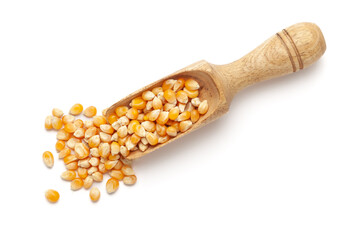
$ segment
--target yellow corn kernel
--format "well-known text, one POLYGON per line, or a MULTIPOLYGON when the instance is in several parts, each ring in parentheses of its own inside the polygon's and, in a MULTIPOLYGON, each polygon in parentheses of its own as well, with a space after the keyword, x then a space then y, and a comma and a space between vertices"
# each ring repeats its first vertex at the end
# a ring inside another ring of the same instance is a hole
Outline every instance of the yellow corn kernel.
POLYGON ((97 113, 97 111, 96 107, 92 106, 87 107, 84 111, 84 115, 89 118, 90 118, 94 117, 97 113))
POLYGON ((73 149, 75 148, 75 144, 78 143, 82 142, 81 141, 81 140, 74 137, 71 138, 66 142, 66 146, 67 144, 68 148, 73 149))
POLYGON ((136 183, 137 179, 138 178, 134 175, 130 176, 125 176, 123 179, 123 183, 126 185, 132 185, 136 183))
POLYGON ((135 175, 135 173, 131 166, 125 164, 121 169, 122 173, 126 176, 135 175))
POLYGON ((185 110, 186 105, 181 103, 178 103, 178 105, 180 113, 184 112, 185 110))
POLYGON ((116 165, 115 165, 113 169, 116 170, 120 170, 121 169, 123 165, 122 161, 118 161, 116 165))
POLYGON ((136 143, 135 145, 131 140, 131 136, 129 137, 128 137, 125 143, 126 148, 131 151, 136 147, 136 143))
POLYGON ((153 92, 155 96, 159 95, 157 94, 164 91, 162 87, 156 87, 152 89, 152 93, 153 92))
POLYGON ((96 146, 95 148, 91 148, 90 151, 91 156, 94 157, 100 157, 98 148, 96 146))
POLYGON ((198 110, 194 109, 191 111, 191 119, 192 123, 196 123, 199 119, 200 116, 198 110))
POLYGON ((180 112, 178 107, 176 107, 172 108, 169 112, 169 118, 170 120, 174 120, 179 116, 179 112, 180 112))
POLYGON ((170 141, 170 136, 168 135, 164 136, 160 136, 158 139, 158 143, 161 144, 167 142, 169 139, 170 141))
POLYGON ((148 132, 146 135, 146 139, 149 143, 151 145, 156 145, 158 143, 158 139, 156 135, 154 133, 148 132))
POLYGON ((75 117, 71 115, 65 115, 62 117, 62 121, 64 125, 68 123, 73 123, 75 121, 75 117))
POLYGON ((90 152, 88 147, 83 143, 76 143, 75 146, 74 150, 75 152, 75 156, 79 159, 83 159, 87 157, 88 157, 90 152))
POLYGON ((127 136, 128 132, 128 130, 126 126, 121 126, 117 131, 117 133, 120 139, 121 138, 125 138, 127 136))
POLYGON ((109 194, 114 193, 119 187, 119 180, 118 180, 114 178, 110 178, 110 180, 109 178, 106 184, 106 189, 109 194))
POLYGON ((162 124, 162 125, 166 124, 169 119, 169 112, 161 111, 163 112, 160 112, 159 116, 156 120, 156 121, 158 124, 162 124))
POLYGON ((108 123, 107 122, 107 121, 105 117, 103 116, 94 116, 93 118, 93 122, 96 127, 100 127, 100 125, 108 123))
POLYGON ((69 156, 64 157, 64 159, 63 159, 65 164, 69 164, 70 163, 78 160, 78 159, 75 155, 71 154, 67 155, 69 156))
POLYGON ((83 168, 78 168, 77 171, 80 178, 85 179, 88 175, 87 169, 83 168))
POLYGON ((88 189, 92 186, 93 182, 93 178, 92 177, 88 175, 84 180, 84 188, 87 189, 88 189))
POLYGON ((129 154, 130 153, 128 149, 124 146, 120 146, 120 154, 124 157, 126 158, 129 154))
POLYGON ((85 129, 83 128, 79 128, 74 132, 74 136, 77 138, 81 138, 79 139, 84 138, 85 134, 85 129))
POLYGON ((88 175, 92 175, 99 170, 98 169, 97 167, 90 167, 88 170, 88 175))
POLYGON ((71 151, 69 148, 64 148, 64 149, 60 151, 58 156, 60 159, 65 157, 69 155, 70 155, 71 151))
POLYGON ((45 120, 45 129, 50 130, 54 127, 52 127, 52 122, 53 116, 50 115, 46 117, 45 120))
POLYGON ((161 124, 156 124, 156 131, 159 136, 165 136, 166 134, 166 126, 161 124))
POLYGON ((172 137, 176 137, 177 133, 177 131, 175 127, 174 127, 171 126, 167 128, 166 131, 167 134, 172 137))
POLYGON ((62 117, 64 113, 63 112, 63 111, 57 108, 53 108, 52 113, 53 116, 60 118, 62 117))
POLYGON ((115 142, 112 142, 110 146, 111 151, 111 155, 115 155, 119 153, 120 151, 120 147, 119 143, 115 142))
POLYGON ((64 149, 66 145, 65 141, 59 140, 58 140, 55 145, 55 148, 57 152, 59 152, 64 149))
POLYGON ((189 90, 197 90, 201 87, 200 86, 194 79, 190 78, 191 79, 187 79, 185 82, 185 87, 189 90))
POLYGON ((181 103, 186 104, 188 101, 188 96, 186 92, 182 90, 181 90, 176 93, 176 97, 177 101, 179 101, 181 103))
POLYGON ((58 140, 62 140, 66 141, 70 139, 71 135, 71 134, 62 129, 60 129, 57 133, 57 135, 56 136, 58 140))
POLYGON ((190 120, 188 120, 180 122, 179 126, 179 130, 182 132, 186 132, 190 127, 191 129, 192 123, 190 120))
POLYGON ((156 129, 156 124, 154 122, 148 121, 144 121, 146 122, 142 122, 141 125, 146 131, 150 132, 154 132, 156 129))
POLYGON ((74 191, 78 190, 82 188, 84 184, 83 180, 80 178, 76 178, 72 180, 71 185, 71 190, 75 190, 74 191))
POLYGON ((139 124, 140 125, 136 125, 135 128, 134 133, 141 138, 141 137, 145 137, 146 133, 146 132, 143 126, 139 124))
POLYGON ((146 105, 146 101, 141 97, 136 97, 138 98, 134 98, 131 102, 131 104, 132 108, 139 109, 144 109, 146 105))
POLYGON ((89 137, 88 144, 90 148, 95 148, 99 146, 100 142, 100 137, 99 135, 96 135, 92 136, 90 139, 89 137))
POLYGON ((63 124, 61 119, 57 117, 53 117, 52 120, 52 128, 55 128, 53 129, 58 130, 62 128, 63 124))
POLYGON ((175 104, 169 103, 165 103, 163 107, 163 111, 169 111, 175 107, 177 105, 175 104))
POLYGON ((133 108, 131 108, 127 111, 126 116, 127 118, 131 119, 135 119, 137 118, 139 113, 138 113, 137 109, 133 108))
POLYGON ((147 121, 149 120, 149 116, 150 112, 148 114, 147 112, 144 116, 144 119, 142 120, 147 121))
POLYGON ((190 112, 194 109, 195 109, 191 102, 188 102, 185 107, 184 111, 189 111, 190 112))
POLYGON ((83 106, 81 104, 77 103, 78 104, 75 104, 71 107, 70 112, 71 115, 77 115, 81 114, 81 113, 83 110, 83 106))
POLYGON ((183 89, 183 90, 187 95, 188 97, 193 99, 194 98, 198 97, 199 93, 199 90, 190 90, 186 88, 183 89))
POLYGON ((71 170, 76 170, 78 167, 78 162, 74 161, 76 162, 72 162, 70 163, 65 165, 66 169, 71 170))
POLYGON ((198 108, 198 110, 199 114, 203 115, 206 114, 207 110, 208 112, 208 104, 207 100, 205 100, 201 102, 198 108))
POLYGON ((186 82, 182 79, 177 79, 179 80, 176 80, 175 84, 174 82, 173 90, 176 92, 180 90, 184 87, 185 83, 186 82))
POLYGON ((142 138, 138 136, 139 135, 133 134, 132 134, 130 138, 130 141, 134 144, 136 145, 140 140, 142 138))
POLYGON ((105 167, 105 164, 104 163, 100 163, 98 167, 99 171, 101 174, 105 174, 107 171, 105 167))
POLYGON ((144 91, 142 94, 142 99, 144 99, 146 101, 151 101, 155 96, 155 94, 153 92, 149 91, 144 91))
POLYGON ((119 138, 118 141, 119 145, 121 146, 125 145, 126 142, 128 137, 130 136, 127 136, 123 138, 119 138))
MULTIPOLYGON (((121 170, 113 170, 110 172, 110 176, 115 179, 120 180, 122 180, 124 177, 124 175, 121 170)), ((120 160, 119 162, 121 162, 120 160)))
POLYGON ((164 81, 162 85, 163 92, 164 91, 168 90, 166 89, 171 89, 174 85, 176 81, 177 80, 171 79, 167 79, 169 80, 164 81))
POLYGON ((95 172, 91 175, 94 181, 99 182, 103 181, 103 174, 102 173, 97 171, 98 172, 95 172))
POLYGON ((99 133, 100 139, 102 142, 110 143, 111 141, 111 135, 108 134, 103 132, 101 132, 99 133))
MULTIPOLYGON (((115 154, 115 155, 110 154, 108 157, 108 160, 112 161, 119 160, 120 159, 120 155, 119 154, 115 154)), ((119 150, 120 152, 120 148, 119 146, 119 150)))
POLYGON ((73 133, 75 132, 77 128, 74 123, 68 123, 64 126, 64 130, 69 133, 73 133))
POLYGON ((92 127, 88 128, 85 132, 85 133, 84 137, 88 139, 97 134, 98 130, 96 127, 92 127))
POLYGON ((99 200, 100 196, 100 192, 98 188, 97 187, 94 187, 90 190, 89 195, 90 199, 94 202, 97 202, 99 200))
POLYGON ((111 114, 107 117, 109 118, 107 119, 110 124, 112 124, 118 120, 118 118, 116 114, 111 114))
POLYGON ((139 142, 138 145, 139 150, 143 152, 146 150, 147 150, 148 146, 149 145, 146 145, 141 142, 139 142))
POLYGON ((153 97, 155 98, 152 100, 152 106, 154 110, 156 110, 161 109, 163 105, 161 100, 157 97, 153 97))
POLYGON ((83 120, 79 119, 77 119, 74 121, 74 126, 75 124, 76 128, 81 128, 85 125, 84 124, 83 120))
POLYGON ((120 117, 125 116, 128 110, 128 107, 124 106, 120 106, 116 108, 115 111, 116 115, 120 118, 120 117))
POLYGON ((128 133, 130 134, 134 133, 135 129, 136 126, 141 124, 139 122, 138 120, 131 120, 128 126, 128 133))
POLYGON ((90 165, 95 167, 99 165, 100 161, 98 157, 92 157, 89 161, 90 165))
POLYGON ((137 121, 142 122, 144 119, 145 114, 143 113, 139 113, 137 119, 135 120, 139 120, 137 121))
POLYGON ((177 119, 177 121, 181 122, 186 120, 190 119, 191 115, 192 114, 188 111, 185 111, 179 115, 177 119))
POLYGON ((161 109, 156 109, 158 110, 154 110, 149 113, 149 119, 147 120, 151 121, 155 121, 159 116, 161 111, 159 110, 161 109))
POLYGON ((179 122, 175 122, 170 125, 175 128, 177 131, 178 133, 179 131, 179 122))
POLYGON ((42 156, 43 160, 43 161, 48 168, 52 168, 54 164, 54 159, 53 154, 49 151, 45 151, 42 156))
POLYGON ((45 192, 45 196, 48 201, 52 203, 56 203, 59 199, 60 195, 59 194, 56 190, 50 189, 45 192))
POLYGON ((61 175, 61 177, 63 180, 70 181, 71 181, 76 178, 76 172, 72 170, 66 170, 68 171, 64 171, 61 175))
POLYGON ((99 148, 98 146, 99 151, 99 155, 104 158, 107 158, 110 154, 110 147, 109 143, 100 143, 99 148))
POLYGON ((87 168, 89 168, 91 166, 90 163, 90 159, 88 158, 81 160, 78 161, 78 167, 87 168))
POLYGON ((175 104, 177 99, 176 96, 175 92, 173 90, 169 88, 170 89, 165 90, 164 95, 164 97, 168 103, 175 104))
POLYGON ((110 169, 114 168, 118 161, 116 160, 114 161, 108 160, 103 164, 105 165, 105 169, 108 170, 112 170, 110 169))

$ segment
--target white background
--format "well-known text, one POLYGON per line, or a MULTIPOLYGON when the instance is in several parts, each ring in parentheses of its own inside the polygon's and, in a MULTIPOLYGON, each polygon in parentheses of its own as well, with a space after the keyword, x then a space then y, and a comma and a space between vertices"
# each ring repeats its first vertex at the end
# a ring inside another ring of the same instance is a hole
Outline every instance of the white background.
POLYGON ((360 18, 356 1, 177 1, 68 1, 34 0, 30 1, 4 0, 0 3, 0 48, 1 160, 0 239, 262 239, 360 239, 360 122, 359 35, 360 18), (46 149, 55 152, 55 133, 44 131, 44 119, 55 106, 67 112, 72 104, 79 102, 86 106, 95 105, 100 111, 140 87, 201 59, 217 64, 226 64, 241 57, 281 29, 302 21, 314 22, 320 26, 326 39, 327 51, 317 64, 296 74, 268 81, 243 90, 233 100, 229 113, 210 125, 133 163, 139 181, 132 187, 121 186, 113 196, 106 193, 103 183, 98 185, 102 193, 100 201, 95 204, 90 201, 86 190, 71 192, 69 184, 58 177, 64 169, 63 163, 56 159, 54 168, 50 170, 44 166, 41 156, 46 149), (44 191, 49 188, 57 189, 61 195, 58 204, 49 204, 44 197, 44 191))

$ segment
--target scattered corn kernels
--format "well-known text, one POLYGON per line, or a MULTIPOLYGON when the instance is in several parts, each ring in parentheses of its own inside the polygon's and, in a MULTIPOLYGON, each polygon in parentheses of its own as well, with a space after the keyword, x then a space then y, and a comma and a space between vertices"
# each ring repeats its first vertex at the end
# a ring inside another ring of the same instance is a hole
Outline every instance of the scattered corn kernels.
POLYGON ((100 190, 96 187, 94 187, 90 190, 89 195, 90 199, 94 202, 98 201, 100 197, 100 190))
POLYGON ((48 168, 52 168, 54 164, 54 158, 52 153, 48 151, 45 151, 43 154, 43 161, 48 168))
POLYGON ((87 107, 84 111, 84 115, 89 118, 94 117, 96 115, 97 111, 96 107, 92 106, 87 107))
POLYGON ((83 110, 83 106, 81 104, 77 103, 78 104, 75 104, 71 107, 70 112, 71 115, 77 115, 81 114, 83 110))
POLYGON ((56 203, 59 199, 60 195, 59 194, 56 190, 50 189, 45 192, 45 196, 48 201, 52 203, 56 203))
POLYGON ((110 192, 110 194, 115 192, 119 187, 119 180, 114 178, 110 178, 110 180, 109 178, 106 184, 106 189, 109 194, 110 192))

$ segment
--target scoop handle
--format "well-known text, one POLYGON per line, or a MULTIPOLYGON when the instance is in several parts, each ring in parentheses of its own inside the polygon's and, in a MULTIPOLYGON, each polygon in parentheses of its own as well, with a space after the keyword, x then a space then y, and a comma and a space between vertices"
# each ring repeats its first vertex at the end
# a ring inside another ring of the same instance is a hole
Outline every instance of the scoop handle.
POLYGON ((319 27, 313 23, 304 22, 293 25, 277 33, 252 51, 237 61, 224 65, 218 65, 214 67, 224 76, 225 85, 232 98, 238 91, 248 86, 261 81, 277 77, 304 69, 316 61, 322 56, 326 49, 326 44, 322 33, 319 27))

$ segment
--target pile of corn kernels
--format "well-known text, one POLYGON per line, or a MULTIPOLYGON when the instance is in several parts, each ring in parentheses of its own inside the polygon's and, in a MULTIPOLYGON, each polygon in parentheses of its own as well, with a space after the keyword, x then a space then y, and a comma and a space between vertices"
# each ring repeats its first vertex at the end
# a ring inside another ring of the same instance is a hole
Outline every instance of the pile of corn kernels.
MULTIPOLYGON (((198 98, 200 87, 196 80, 189 78, 179 78, 178 80, 170 79, 163 82, 162 87, 156 87, 149 91, 143 92, 141 96, 133 99, 128 106, 120 106, 116 108, 114 113, 105 118, 106 108, 101 116, 96 116, 97 110, 93 105, 83 110, 82 104, 75 104, 70 110, 70 115, 64 115, 60 109, 54 108, 51 115, 45 118, 45 128, 57 130, 57 141, 55 147, 59 158, 63 160, 67 170, 61 174, 62 180, 71 181, 71 189, 75 191, 82 188, 91 189, 89 194, 92 201, 98 201, 101 193, 97 187, 92 187, 94 181, 99 182, 103 181, 103 175, 109 173, 110 177, 106 184, 107 193, 114 193, 119 187, 119 181, 123 181, 124 185, 132 185, 136 183, 137 179, 131 166, 131 162, 125 159, 131 152, 139 150, 144 152, 151 146, 164 143, 181 133, 185 132, 209 110, 207 100, 202 101, 198 98), (80 113, 92 120, 75 119, 80 113)), ((54 158, 52 152, 46 151, 43 155, 43 160, 46 166, 50 168, 54 165, 54 158)), ((49 189, 44 196, 51 202, 57 202, 60 196, 57 191, 49 189)))

